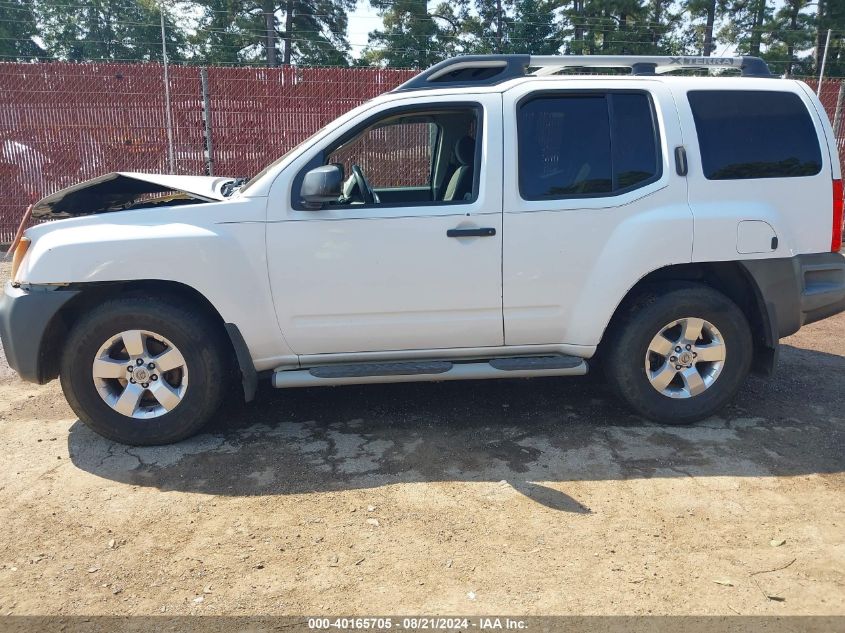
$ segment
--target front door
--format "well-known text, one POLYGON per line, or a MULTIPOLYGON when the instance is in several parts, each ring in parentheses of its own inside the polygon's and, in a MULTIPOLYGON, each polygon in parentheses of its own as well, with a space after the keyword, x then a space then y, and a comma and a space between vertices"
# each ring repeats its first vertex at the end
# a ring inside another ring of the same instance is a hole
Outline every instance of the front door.
POLYGON ((501 237, 501 95, 462 95, 462 99, 413 99, 413 106, 380 105, 343 127, 291 164, 273 185, 268 206, 267 251, 273 297, 283 335, 296 354, 313 354, 494 346, 503 344, 501 297, 501 237), (342 165, 347 179, 340 199, 309 210, 298 193, 303 174, 313 167, 330 163, 342 165))

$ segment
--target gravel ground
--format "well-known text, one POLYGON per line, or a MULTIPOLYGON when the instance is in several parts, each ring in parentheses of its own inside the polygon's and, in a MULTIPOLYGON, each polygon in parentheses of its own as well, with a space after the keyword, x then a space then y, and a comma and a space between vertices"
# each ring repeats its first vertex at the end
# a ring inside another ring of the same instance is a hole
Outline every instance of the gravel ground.
POLYGON ((549 379, 332 388, 289 391, 262 390, 253 405, 229 403, 206 433, 176 446, 131 449, 94 436, 68 409, 57 382, 42 386, 23 383, 0 363, 0 524, 0 614, 514 614, 845 614, 845 315, 810 326, 784 342, 778 376, 768 382, 754 378, 723 414, 688 428, 659 427, 629 414, 594 379, 549 379))

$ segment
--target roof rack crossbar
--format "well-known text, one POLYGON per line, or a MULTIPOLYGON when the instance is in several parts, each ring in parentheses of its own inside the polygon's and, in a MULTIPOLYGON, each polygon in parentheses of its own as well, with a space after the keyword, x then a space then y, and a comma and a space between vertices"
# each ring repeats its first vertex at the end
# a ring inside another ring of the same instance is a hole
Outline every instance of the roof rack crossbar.
POLYGON ((397 87, 394 91, 404 91, 448 87, 467 87, 498 84, 508 80, 529 75, 539 76, 553 74, 568 68, 630 68, 633 75, 641 76, 658 74, 680 69, 738 69, 744 77, 772 77, 765 61, 757 57, 744 56, 730 57, 680 56, 588 55, 583 56, 571 55, 544 55, 538 56, 518 54, 514 55, 469 55, 455 57, 436 64, 397 87))

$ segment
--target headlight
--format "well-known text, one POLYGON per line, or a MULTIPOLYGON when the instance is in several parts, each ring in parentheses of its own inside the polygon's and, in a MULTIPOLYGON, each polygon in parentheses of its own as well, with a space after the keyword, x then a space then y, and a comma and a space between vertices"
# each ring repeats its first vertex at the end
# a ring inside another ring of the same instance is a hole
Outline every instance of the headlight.
POLYGON ((11 272, 11 276, 13 283, 20 283, 20 280, 16 277, 22 262, 31 244, 31 240, 26 237, 22 237, 17 245, 13 254, 11 272))

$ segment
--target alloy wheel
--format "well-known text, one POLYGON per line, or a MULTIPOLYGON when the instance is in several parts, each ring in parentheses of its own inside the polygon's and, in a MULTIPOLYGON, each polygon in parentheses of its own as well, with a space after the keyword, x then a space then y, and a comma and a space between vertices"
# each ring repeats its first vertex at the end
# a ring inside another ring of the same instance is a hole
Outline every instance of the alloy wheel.
POLYGON ((726 355, 726 345, 720 332, 713 324, 703 319, 694 317, 685 317, 671 322, 663 327, 653 338, 648 347, 645 357, 645 372, 652 387, 663 395, 672 398, 689 398, 697 396, 711 387, 718 378, 724 366, 726 355))
POLYGON ((104 402, 115 411, 125 416, 137 419, 147 419, 159 417, 173 410, 184 398, 188 385, 188 369, 184 357, 174 344, 161 335, 145 330, 127 330, 113 336, 102 345, 93 360, 92 375, 97 390, 104 402))

